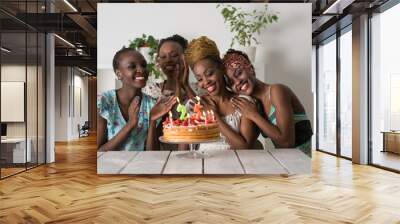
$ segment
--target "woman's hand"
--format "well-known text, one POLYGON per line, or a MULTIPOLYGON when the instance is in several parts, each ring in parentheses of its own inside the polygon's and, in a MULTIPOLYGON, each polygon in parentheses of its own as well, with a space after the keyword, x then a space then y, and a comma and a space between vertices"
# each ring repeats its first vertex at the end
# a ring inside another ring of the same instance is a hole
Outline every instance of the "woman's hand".
POLYGON ((178 90, 179 89, 183 89, 185 92, 187 97, 191 99, 194 98, 195 98, 196 94, 190 86, 189 81, 189 67, 183 54, 180 59, 180 61, 177 65, 176 73, 175 76, 177 83, 178 90))
POLYGON ((184 57, 184 55, 182 55, 179 60, 179 61, 176 65, 173 76, 174 78, 181 87, 187 85, 189 76, 189 70, 188 66, 184 57))
POLYGON ((208 111, 206 110, 211 110, 213 111, 215 116, 217 117, 219 116, 219 112, 218 107, 215 101, 214 101, 209 97, 203 96, 202 98, 201 96, 201 101, 203 105, 205 110, 208 111))
POLYGON ((248 100, 244 98, 238 97, 234 97, 232 100, 233 105, 241 112, 242 116, 243 116, 251 120, 253 120, 255 116, 257 116, 259 113, 256 104, 255 104, 248 100))
POLYGON ((138 120, 138 114, 140 107, 140 98, 141 97, 137 96, 132 100, 128 109, 129 119, 127 124, 128 124, 130 128, 133 128, 137 126, 138 120))
POLYGON ((177 103, 176 98, 175 96, 171 96, 167 98, 166 101, 161 101, 161 98, 158 99, 156 103, 153 107, 150 112, 150 120, 152 121, 156 121, 170 111, 172 107, 177 103))
POLYGON ((180 71, 179 82, 182 87, 185 88, 189 85, 189 67, 183 54, 180 61, 180 71))

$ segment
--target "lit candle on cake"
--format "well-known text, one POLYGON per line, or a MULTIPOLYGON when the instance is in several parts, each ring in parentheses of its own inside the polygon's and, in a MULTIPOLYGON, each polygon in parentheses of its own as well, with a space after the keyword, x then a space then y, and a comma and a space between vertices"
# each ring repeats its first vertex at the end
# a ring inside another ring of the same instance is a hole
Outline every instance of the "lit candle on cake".
POLYGON ((211 109, 211 115, 212 117, 211 118, 214 123, 215 120, 214 113, 211 109))
POLYGON ((209 111, 208 109, 206 113, 207 115, 207 120, 212 122, 212 120, 211 117, 212 119, 211 113, 210 109, 209 111))
POLYGON ((199 120, 201 119, 201 111, 202 107, 200 103, 200 97, 196 96, 197 101, 199 101, 195 104, 194 109, 195 114, 196 112, 196 119, 199 120))
POLYGON ((185 120, 187 112, 187 110, 185 106, 181 104, 179 99, 177 96, 177 100, 178 104, 176 111, 181 113, 180 116, 180 118, 179 119, 183 121, 184 120, 185 120))
POLYGON ((206 126, 207 124, 207 117, 205 112, 203 110, 203 115, 205 122, 206 126))
POLYGON ((173 126, 173 120, 171 111, 169 111, 169 118, 171 126, 173 126))

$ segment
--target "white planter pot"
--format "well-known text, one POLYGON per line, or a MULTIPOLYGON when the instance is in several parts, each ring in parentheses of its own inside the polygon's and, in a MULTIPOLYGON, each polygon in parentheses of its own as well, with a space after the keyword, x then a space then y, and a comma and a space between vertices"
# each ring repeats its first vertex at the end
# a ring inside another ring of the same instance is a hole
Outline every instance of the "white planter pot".
POLYGON ((139 51, 144 57, 147 62, 147 63, 151 62, 151 58, 149 53, 151 49, 149 48, 151 47, 141 47, 138 49, 139 51))
POLYGON ((244 46, 239 46, 237 47, 236 48, 236 49, 243 52, 248 55, 249 58, 252 64, 253 63, 255 62, 256 51, 256 47, 254 46, 242 47, 244 46))
MULTIPOLYGON (((151 49, 150 47, 140 47, 138 50, 144 57, 147 63, 154 63, 154 61, 152 57, 151 57, 149 53, 150 53, 151 49)), ((166 75, 161 74, 161 76, 157 79, 154 78, 154 74, 150 74, 150 76, 148 82, 150 81, 158 83, 162 83, 166 79, 165 76, 166 75), (151 79, 153 80, 150 80, 151 79)))

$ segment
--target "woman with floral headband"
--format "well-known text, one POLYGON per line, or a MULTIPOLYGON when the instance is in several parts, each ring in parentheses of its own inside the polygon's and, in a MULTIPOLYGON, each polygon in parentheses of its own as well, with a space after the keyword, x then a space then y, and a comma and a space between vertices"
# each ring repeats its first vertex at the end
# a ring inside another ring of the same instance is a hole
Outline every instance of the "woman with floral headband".
POLYGON ((215 42, 204 36, 191 41, 185 53, 186 59, 196 78, 198 87, 206 91, 207 95, 202 97, 201 101, 206 110, 212 110, 218 123, 223 138, 220 142, 208 143, 204 143, 200 144, 199 150, 216 149, 245 149, 256 148, 257 138, 259 133, 255 125, 232 106, 231 101, 236 94, 227 89, 225 77, 225 70, 221 60, 219 51, 215 42))
POLYGON ((231 49, 224 56, 223 61, 228 79, 228 84, 235 93, 251 96, 259 101, 260 108, 243 98, 237 98, 233 99, 234 106, 239 109, 243 116, 254 122, 259 128, 264 137, 269 137, 277 148, 298 148, 311 157, 311 143, 312 131, 311 124, 305 113, 304 108, 295 94, 288 87, 281 84, 267 84, 257 79, 255 73, 254 69, 247 55, 242 52, 231 49))

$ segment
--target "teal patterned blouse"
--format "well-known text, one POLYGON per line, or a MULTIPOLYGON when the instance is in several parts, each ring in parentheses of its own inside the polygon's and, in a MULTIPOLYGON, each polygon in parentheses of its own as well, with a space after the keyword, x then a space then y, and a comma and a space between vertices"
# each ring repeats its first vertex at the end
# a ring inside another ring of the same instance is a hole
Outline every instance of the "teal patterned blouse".
MULTIPOLYGON (((149 125, 149 120, 150 112, 157 100, 143 93, 142 96, 137 127, 132 130, 130 135, 121 145, 119 150, 124 151, 143 151, 145 148, 145 144, 147 136, 149 125)), ((100 116, 104 118, 107 122, 107 140, 111 139, 125 126, 127 122, 122 115, 118 102, 117 97, 116 90, 110 90, 101 94, 98 98, 97 103, 97 107, 99 111, 100 116)))

